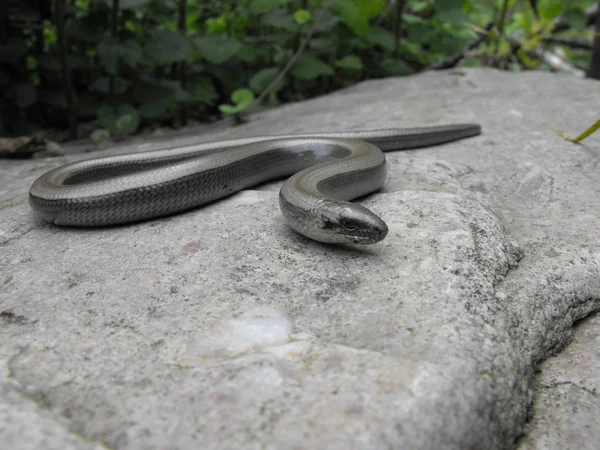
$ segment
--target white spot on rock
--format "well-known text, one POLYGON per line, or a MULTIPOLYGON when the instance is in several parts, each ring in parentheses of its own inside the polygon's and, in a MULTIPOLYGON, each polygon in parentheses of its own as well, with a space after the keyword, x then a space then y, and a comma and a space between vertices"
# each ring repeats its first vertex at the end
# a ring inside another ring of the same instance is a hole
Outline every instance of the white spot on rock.
POLYGON ((292 324, 287 315, 274 308, 266 307, 254 307, 245 311, 233 318, 227 319, 211 329, 206 331, 194 339, 189 340, 178 358, 179 365, 192 366, 196 365, 206 358, 230 358, 250 352, 257 352, 269 347, 279 346, 290 342, 292 329, 292 324))
POLYGON ((508 110, 509 114, 510 115, 517 118, 521 118, 523 117, 523 113, 520 111, 513 109, 508 110))

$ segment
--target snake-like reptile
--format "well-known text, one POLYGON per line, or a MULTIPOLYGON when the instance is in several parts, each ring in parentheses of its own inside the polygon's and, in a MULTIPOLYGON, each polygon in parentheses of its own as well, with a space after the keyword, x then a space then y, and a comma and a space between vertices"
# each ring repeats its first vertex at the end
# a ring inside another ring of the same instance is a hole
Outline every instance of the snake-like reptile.
POLYGON ((67 164, 49 171, 37 179, 31 187, 29 195, 30 205, 43 220, 59 225, 78 226, 106 226, 138 221, 177 213, 221 198, 271 179, 292 175, 282 186, 279 197, 280 206, 285 222, 296 231, 315 240, 328 243, 372 244, 383 240, 389 231, 384 221, 365 207, 348 201, 380 189, 386 178, 386 161, 383 152, 429 146, 477 135, 482 131, 477 124, 455 124, 444 126, 246 138, 162 149, 139 153, 105 157, 67 164))

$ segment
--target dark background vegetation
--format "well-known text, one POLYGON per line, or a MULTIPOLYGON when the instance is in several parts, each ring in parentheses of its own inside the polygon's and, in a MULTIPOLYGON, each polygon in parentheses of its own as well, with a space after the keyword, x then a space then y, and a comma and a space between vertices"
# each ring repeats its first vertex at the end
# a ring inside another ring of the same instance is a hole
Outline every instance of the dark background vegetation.
POLYGON ((229 114, 240 119, 242 113, 320 95, 366 79, 410 74, 426 70, 457 66, 488 66, 511 71, 535 69, 566 72, 600 79, 600 14, 591 0, 413 0, 0 0, 0 88, 3 93, 0 106, 0 136, 32 135, 50 129, 65 129, 60 140, 87 137, 103 140, 161 126, 177 127, 193 121, 212 121, 229 114))

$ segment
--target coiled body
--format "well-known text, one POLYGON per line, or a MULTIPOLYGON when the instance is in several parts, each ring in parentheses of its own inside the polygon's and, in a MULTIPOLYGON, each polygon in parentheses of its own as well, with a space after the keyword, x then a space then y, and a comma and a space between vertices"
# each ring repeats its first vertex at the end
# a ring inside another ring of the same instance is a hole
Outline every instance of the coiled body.
POLYGON ((457 124, 445 126, 299 135, 256 137, 163 149, 148 152, 106 157, 68 164, 49 171, 37 179, 31 187, 29 195, 30 205, 43 220, 59 225, 82 226, 104 226, 138 221, 172 214, 210 202, 271 179, 294 175, 285 182, 280 192, 280 206, 285 222, 298 232, 321 242, 370 244, 382 240, 387 233, 387 227, 381 219, 365 208, 348 201, 379 189, 385 181, 386 163, 382 151, 400 150, 434 145, 480 134, 480 126, 472 124, 457 124))

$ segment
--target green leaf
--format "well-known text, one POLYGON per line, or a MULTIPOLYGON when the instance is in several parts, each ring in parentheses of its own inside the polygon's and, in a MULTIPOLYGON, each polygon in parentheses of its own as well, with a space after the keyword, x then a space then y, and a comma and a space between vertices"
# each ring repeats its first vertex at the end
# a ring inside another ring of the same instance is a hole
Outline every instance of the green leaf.
POLYGON ((138 113, 134 107, 123 103, 116 108, 109 106, 103 106, 98 109, 98 122, 115 136, 122 136, 134 133, 137 129, 140 119, 138 113))
POLYGON ((99 59, 107 72, 113 75, 117 74, 119 65, 119 61, 122 61, 132 68, 142 59, 142 50, 140 46, 135 40, 131 39, 121 42, 111 37, 105 37, 99 44, 97 50, 99 59))
POLYGON ((468 17, 466 13, 463 9, 464 0, 436 0, 435 5, 437 16, 442 22, 446 22, 452 24, 457 24, 468 21, 468 17))
POLYGON ((193 100, 190 94, 181 87, 180 81, 176 80, 162 79, 159 82, 159 86, 168 88, 172 93, 172 100, 179 102, 187 102, 193 100))
POLYGON ((93 131, 90 137, 94 142, 99 143, 104 142, 110 139, 110 133, 108 130, 104 129, 100 129, 93 131))
POLYGON ((348 55, 340 60, 336 61, 335 65, 341 69, 359 71, 363 69, 363 65, 361 60, 358 56, 354 55, 348 55))
POLYGON ((38 60, 33 56, 32 55, 28 55, 26 58, 26 65, 27 69, 31 71, 32 70, 38 67, 38 60))
POLYGON ((216 35, 227 32, 227 21, 225 15, 220 15, 222 16, 208 18, 205 22, 207 28, 210 35, 216 35))
POLYGON ((247 89, 238 89, 232 93, 231 99, 235 104, 235 106, 227 105, 220 105, 219 108, 224 114, 229 115, 234 114, 243 110, 249 106, 252 102, 254 98, 254 95, 252 91, 247 89))
POLYGON ((253 0, 250 4, 250 9, 252 13, 258 14, 262 14, 267 13, 280 6, 287 2, 286 0, 253 0))
POLYGON ((331 48, 334 48, 335 44, 330 38, 313 38, 309 41, 308 46, 309 48, 314 49, 318 53, 328 54, 331 48))
POLYGON ((389 51, 393 51, 395 47, 395 39, 393 34, 386 30, 378 27, 375 27, 370 30, 368 37, 368 41, 373 44, 381 47, 389 51))
POLYGON ((254 96, 253 92, 247 89, 243 88, 242 89, 238 89, 232 93, 231 99, 236 103, 239 104, 249 105, 253 100, 254 96))
POLYGON ((120 53, 120 49, 119 42, 115 39, 111 37, 107 37, 99 43, 97 50, 99 59, 106 71, 110 74, 116 74, 118 70, 118 62, 120 53))
POLYGON ((293 16, 282 9, 277 9, 266 15, 262 19, 263 24, 277 29, 281 29, 287 31, 294 32, 298 30, 298 25, 295 20, 293 16))
POLYGON ((191 90, 191 94, 193 101, 196 101, 210 105, 214 105, 216 100, 218 99, 219 95, 212 81, 209 77, 201 77, 195 80, 195 84, 191 90))
POLYGON ((241 48, 236 54, 237 58, 238 57, 245 62, 249 63, 253 63, 257 60, 258 54, 257 49, 249 45, 247 45, 243 44, 241 48))
POLYGON ((32 84, 26 83, 18 83, 11 88, 6 94, 7 98, 13 99, 16 105, 21 108, 25 108, 34 104, 37 100, 37 96, 35 88, 32 84))
POLYGON ((152 33, 152 40, 146 45, 146 52, 149 57, 156 61, 160 61, 166 63, 170 63, 185 60, 191 57, 194 53, 194 48, 190 41, 183 36, 179 32, 164 28, 156 30, 152 33))
POLYGON ((560 15, 564 8, 565 4, 564 0, 548 0, 541 3, 538 8, 540 15, 541 19, 551 20, 555 19, 560 15))
POLYGON ((120 52, 120 56, 123 62, 132 68, 136 66, 141 59, 143 54, 142 48, 138 42, 132 39, 130 39, 121 43, 120 52))
POLYGON ((314 30, 316 34, 319 34, 327 32, 337 35, 339 33, 335 30, 332 29, 339 24, 344 22, 340 15, 335 13, 335 11, 329 12, 331 11, 324 10, 319 13, 319 19, 314 24, 314 30))
POLYGON ((387 2, 386 0, 355 0, 361 15, 368 19, 372 19, 379 16, 383 11, 386 6, 387 2))
POLYGON ((395 60, 390 58, 386 58, 381 62, 381 67, 387 74, 395 76, 402 75, 412 74, 415 71, 402 60, 395 60))
POLYGON ((296 61, 293 67, 290 71, 291 75, 299 79, 310 81, 322 76, 327 76, 334 75, 335 72, 333 68, 321 60, 304 52, 296 61))
POLYGON ((587 18, 584 10, 577 8, 570 8, 566 11, 565 16, 569 25, 576 30, 584 30, 586 26, 587 18))
POLYGON ((431 46, 434 42, 436 45, 440 38, 440 31, 435 27, 430 26, 425 24, 413 24, 408 26, 407 25, 407 30, 409 38, 409 42, 418 44, 427 45, 431 46))
POLYGON ((423 24, 427 22, 422 18, 421 17, 410 14, 403 14, 402 17, 403 22, 407 24, 423 24))
POLYGON ((127 131, 134 132, 139 122, 139 118, 136 110, 136 115, 134 116, 130 114, 126 114, 121 116, 117 119, 116 124, 119 129, 124 130, 128 135, 127 131), (137 123, 134 121, 138 121, 137 123))
POLYGON ((410 9, 415 12, 419 12, 429 8, 430 6, 429 2, 427 1, 412 1, 410 4, 410 9))
POLYGON ((112 107, 105 105, 106 106, 101 106, 98 110, 97 114, 99 122, 102 124, 106 123, 112 126, 114 121, 116 121, 115 116, 116 113, 112 107))
POLYGON ((221 104, 223 105, 219 105, 219 110, 223 113, 227 115, 232 115, 236 113, 241 111, 241 108, 239 108, 226 104, 221 104))
POLYGON ((170 109, 173 102, 168 99, 162 98, 163 99, 151 99, 144 103, 140 106, 139 111, 140 116, 149 119, 156 119, 164 116, 170 109))
POLYGON ((350 0, 334 0, 333 3, 334 7, 343 19, 344 23, 358 35, 365 38, 369 32, 369 25, 367 19, 362 15, 358 6, 350 0))
POLYGON ((294 12, 294 17, 295 21, 299 24, 303 24, 307 22, 311 19, 311 15, 309 11, 303 9, 299 9, 294 12))
POLYGON ((221 64, 225 62, 235 55, 243 47, 242 43, 235 39, 226 37, 201 37, 194 39, 194 43, 202 57, 214 64, 221 64))
MULTIPOLYGON (((257 93, 263 92, 274 79, 278 75, 279 71, 276 67, 271 67, 263 69, 258 72, 250 79, 249 84, 253 91, 257 93)), ((276 91, 282 88, 284 84, 282 79, 274 86, 273 90, 276 91)))
POLYGON ((160 79, 155 79, 146 75, 141 77, 134 85, 132 95, 133 101, 141 103, 146 103, 151 99, 164 101, 165 103, 186 102, 193 100, 192 96, 182 88, 180 82, 176 80, 160 79))

